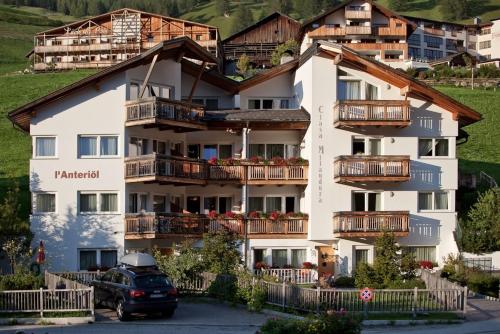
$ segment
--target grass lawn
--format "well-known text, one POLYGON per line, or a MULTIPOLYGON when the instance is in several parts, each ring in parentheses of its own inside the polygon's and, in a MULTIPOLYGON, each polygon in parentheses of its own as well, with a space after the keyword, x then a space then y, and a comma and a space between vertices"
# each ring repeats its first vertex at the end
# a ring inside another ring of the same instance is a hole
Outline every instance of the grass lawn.
POLYGON ((470 136, 467 142, 458 146, 457 151, 459 159, 459 167, 465 171, 474 172, 483 171, 496 179, 500 185, 500 138, 498 135, 500 127, 500 114, 498 110, 500 103, 500 91, 477 89, 473 90, 465 88, 438 86, 437 89, 444 93, 469 106, 482 114, 483 120, 463 128, 470 136))

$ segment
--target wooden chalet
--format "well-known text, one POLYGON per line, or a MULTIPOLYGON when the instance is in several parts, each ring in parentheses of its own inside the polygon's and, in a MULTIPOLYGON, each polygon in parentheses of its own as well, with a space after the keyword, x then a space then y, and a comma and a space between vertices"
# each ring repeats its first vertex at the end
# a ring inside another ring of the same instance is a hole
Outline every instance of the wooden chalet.
POLYGON ((38 71, 83 68, 104 68, 131 58, 151 48, 161 42, 184 36, 189 37, 214 55, 221 63, 219 51, 219 35, 216 27, 127 8, 125 8, 41 32, 36 34, 34 40, 34 50, 27 55, 33 55, 34 70, 38 71))
POLYGON ((238 32, 222 41, 225 61, 236 61, 241 55, 246 54, 255 66, 271 66, 271 55, 277 46, 290 40, 298 40, 301 24, 292 18, 278 12, 274 13, 239 32, 238 32))

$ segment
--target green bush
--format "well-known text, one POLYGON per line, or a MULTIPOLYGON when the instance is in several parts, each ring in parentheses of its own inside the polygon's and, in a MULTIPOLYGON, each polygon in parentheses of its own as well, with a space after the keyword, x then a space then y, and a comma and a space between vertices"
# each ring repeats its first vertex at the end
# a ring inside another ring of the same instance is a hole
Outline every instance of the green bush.
POLYGON ((250 298, 247 302, 247 306, 250 311, 258 312, 262 310, 266 302, 267 298, 267 293, 264 287, 260 285, 255 285, 252 290, 250 298))
POLYGON ((229 301, 234 303, 238 302, 238 298, 237 291, 238 291, 237 278, 233 276, 229 275, 218 275, 214 281, 211 284, 208 290, 208 294, 213 297, 223 300, 229 301))
POLYGON ((481 294, 490 296, 498 298, 500 279, 491 275, 485 273, 477 272, 473 272, 468 276, 467 281, 468 288, 473 291, 481 294))
POLYGON ((361 319, 350 315, 344 312, 330 312, 307 318, 303 320, 289 319, 269 319, 261 328, 261 334, 330 334, 334 333, 351 334, 356 334, 361 333, 361 319))
POLYGON ((8 275, 0 276, 0 291, 7 290, 33 290, 38 289, 44 287, 44 278, 40 275, 37 276, 32 273, 19 272, 12 275, 8 275))
POLYGON ((426 287, 425 282, 420 279, 412 279, 410 280, 404 280, 406 281, 401 280, 397 280, 388 285, 386 288, 391 289, 412 289, 416 287, 420 289, 426 289, 426 287))
POLYGON ((373 288, 383 288, 383 284, 379 280, 376 272, 373 267, 366 263, 362 263, 357 266, 355 273, 355 286, 358 288, 370 287, 373 288))
POLYGON ((355 279, 354 277, 342 276, 335 280, 335 287, 355 287, 355 279))

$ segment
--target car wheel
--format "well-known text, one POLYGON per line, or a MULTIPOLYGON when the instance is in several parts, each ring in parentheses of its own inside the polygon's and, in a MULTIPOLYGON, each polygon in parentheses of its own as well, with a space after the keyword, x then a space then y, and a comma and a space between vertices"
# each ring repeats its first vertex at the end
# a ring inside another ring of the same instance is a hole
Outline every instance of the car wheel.
POLYGON ((123 321, 125 321, 129 319, 129 313, 127 313, 124 309, 124 304, 123 306, 124 301, 123 300, 119 300, 116 306, 116 311, 118 319, 118 320, 123 321))
POLYGON ((175 310, 174 309, 170 309, 166 311, 162 311, 162 316, 166 318, 171 318, 174 314, 175 310))

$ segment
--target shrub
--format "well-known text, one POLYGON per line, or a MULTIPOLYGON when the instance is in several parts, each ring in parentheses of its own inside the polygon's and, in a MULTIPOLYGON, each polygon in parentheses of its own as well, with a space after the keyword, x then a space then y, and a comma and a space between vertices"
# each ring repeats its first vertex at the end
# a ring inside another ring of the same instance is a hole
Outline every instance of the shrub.
POLYGON ((375 269, 367 263, 362 263, 357 266, 355 273, 355 286, 358 288, 370 287, 373 288, 379 288, 383 287, 382 282, 379 282, 375 269))
POLYGON ((467 281, 468 288, 472 290, 481 294, 490 296, 498 298, 500 279, 491 275, 485 273, 477 272, 473 272, 468 276, 467 281))
POLYGON ((231 275, 218 275, 214 281, 211 284, 208 290, 208 294, 213 297, 217 298, 221 300, 224 300, 232 302, 237 302, 238 298, 237 291, 238 293, 237 278, 231 275))
POLYGON ((355 279, 354 277, 342 276, 335 280, 335 287, 355 287, 355 279))
POLYGON ((354 334, 361 333, 361 318, 350 315, 343 311, 339 312, 330 312, 315 316, 309 317, 303 320, 291 319, 269 319, 261 328, 261 334, 329 334, 333 333, 354 334))
POLYGON ((420 289, 426 289, 426 287, 425 282, 420 279, 413 279, 409 280, 397 280, 386 286, 386 288, 391 289, 412 289, 416 287, 420 289))
POLYGON ((275 66, 279 65, 281 62, 281 58, 286 54, 292 56, 298 53, 299 49, 299 47, 298 43, 294 40, 288 40, 288 41, 282 44, 278 45, 271 55, 271 63, 274 67, 275 66))
POLYGON ((260 285, 254 285, 251 291, 251 294, 249 299, 247 302, 247 306, 250 311, 258 312, 262 310, 266 302, 267 297, 267 293, 264 287, 260 285))
POLYGON ((37 276, 32 273, 21 272, 17 272, 12 275, 8 275, 0 276, 0 291, 7 290, 35 290, 40 288, 44 286, 44 278, 40 275, 37 276))

